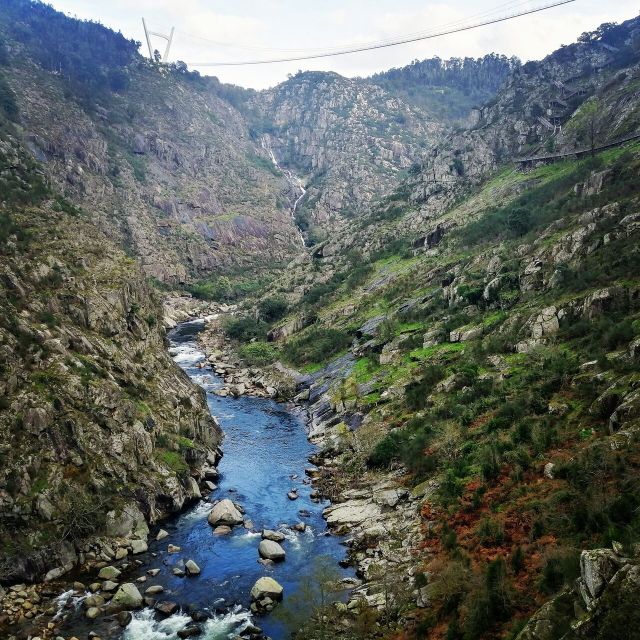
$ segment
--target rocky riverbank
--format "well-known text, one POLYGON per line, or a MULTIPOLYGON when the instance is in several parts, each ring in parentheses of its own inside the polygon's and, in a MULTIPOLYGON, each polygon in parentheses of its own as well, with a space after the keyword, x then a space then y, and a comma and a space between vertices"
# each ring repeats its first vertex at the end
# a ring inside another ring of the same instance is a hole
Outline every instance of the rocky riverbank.
MULTIPOLYGON (((381 612, 408 602, 415 606, 427 606, 426 593, 418 588, 414 577, 419 571, 421 560, 417 553, 422 539, 421 507, 424 500, 437 487, 432 483, 426 483, 411 491, 405 487, 405 474, 401 471, 382 473, 363 470, 359 474, 343 468, 345 421, 366 420, 364 416, 332 398, 332 390, 344 373, 338 362, 312 375, 305 375, 278 363, 264 367, 247 367, 223 333, 221 324, 226 313, 233 313, 234 309, 223 311, 215 303, 203 308, 198 302, 193 308, 207 313, 204 330, 199 334, 199 342, 207 357, 201 367, 210 367, 223 378, 226 386, 215 392, 220 395, 269 397, 291 402, 306 415, 309 439, 320 449, 309 461, 316 467, 307 469, 315 498, 329 498, 332 503, 323 513, 331 532, 345 536, 348 553, 344 563, 355 567, 359 580, 347 603, 336 603, 336 609, 345 616, 344 623, 349 625, 353 617, 369 606, 381 612)), ((182 299, 177 303, 184 309, 189 309, 189 300, 182 299)))

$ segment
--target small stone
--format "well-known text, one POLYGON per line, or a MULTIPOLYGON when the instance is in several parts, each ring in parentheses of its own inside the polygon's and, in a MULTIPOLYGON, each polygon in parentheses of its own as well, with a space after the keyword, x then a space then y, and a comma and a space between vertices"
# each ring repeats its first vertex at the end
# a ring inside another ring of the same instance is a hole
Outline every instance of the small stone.
POLYGON ((198 575, 202 572, 200 568, 193 560, 189 559, 185 564, 185 568, 187 575, 192 576, 198 575))
POLYGON ((224 525, 222 525, 217 527, 213 530, 213 534, 217 536, 221 536, 230 534, 232 530, 230 526, 224 525))
POLYGON ((201 629, 199 626, 191 625, 177 632, 177 636, 182 640, 200 635, 201 629))
POLYGON ((181 551, 181 547, 177 546, 178 545, 169 544, 168 547, 168 553, 177 553, 181 551))
POLYGON ((186 574, 186 572, 182 569, 178 567, 176 567, 172 569, 173 576, 174 575, 178 577, 184 577, 186 574))
POLYGON ((160 541, 168 537, 170 535, 169 534, 166 530, 162 529, 157 533, 156 537, 156 541, 160 541))
POLYGON ((93 619, 97 618, 100 614, 100 609, 96 607, 90 607, 86 612, 85 614, 88 619, 93 619))
POLYGON ((125 547, 121 547, 116 550, 115 557, 116 560, 120 560, 128 556, 128 551, 125 547))
POLYGON ((261 535, 262 539, 269 540, 279 543, 285 540, 285 536, 282 532, 272 530, 264 529, 261 535))
POLYGON ((117 614, 116 618, 118 623, 120 627, 124 628, 128 626, 132 620, 132 614, 127 611, 122 611, 117 614))
POLYGON ((137 555, 145 552, 149 549, 147 543, 143 540, 133 540, 131 543, 132 554, 137 555))
POLYGON ((118 587, 118 583, 108 580, 102 583, 101 587, 103 591, 109 591, 107 592, 113 591, 118 587))

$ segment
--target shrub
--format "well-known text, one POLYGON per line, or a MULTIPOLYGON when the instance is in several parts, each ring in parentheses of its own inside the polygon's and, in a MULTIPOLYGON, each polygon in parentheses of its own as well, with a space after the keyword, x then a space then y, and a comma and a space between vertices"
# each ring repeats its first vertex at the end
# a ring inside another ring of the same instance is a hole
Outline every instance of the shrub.
POLYGON ((444 376, 445 371, 442 366, 434 365, 430 365, 424 369, 421 379, 408 385, 405 392, 407 405, 409 409, 416 410, 422 409, 426 406, 427 398, 433 388, 444 376))
POLYGON ((384 468, 388 467, 395 461, 400 460, 403 443, 403 438, 401 432, 395 431, 390 433, 377 443, 369 458, 369 465, 373 467, 384 468))
POLYGON ((490 518, 483 518, 478 526, 476 530, 476 534, 482 544, 486 546, 496 546, 502 544, 504 541, 504 526, 499 522, 490 518))
POLYGON ((347 348, 351 342, 351 335, 344 330, 314 326, 303 335, 290 341, 284 348, 285 357, 295 365, 321 362, 347 348))
POLYGON ((225 333, 231 338, 240 342, 248 342, 253 339, 263 339, 266 335, 267 326, 263 321, 248 317, 229 320, 225 323, 224 328, 225 333))
POLYGON ((272 344, 266 342, 259 341, 243 345, 239 350, 240 356, 250 365, 264 366, 273 362, 277 359, 278 351, 272 344))
POLYGON ((272 298, 267 298, 261 301, 258 306, 260 317, 267 322, 270 323, 274 322, 284 317, 288 310, 288 304, 281 298, 274 297, 272 298))

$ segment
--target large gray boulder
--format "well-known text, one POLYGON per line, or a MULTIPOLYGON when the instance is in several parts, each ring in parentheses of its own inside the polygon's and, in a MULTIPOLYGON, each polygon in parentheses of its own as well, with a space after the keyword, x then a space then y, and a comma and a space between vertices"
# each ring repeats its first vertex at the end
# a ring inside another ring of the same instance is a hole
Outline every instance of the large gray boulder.
POLYGON ((262 558, 275 561, 281 561, 285 559, 285 552, 281 545, 272 540, 264 539, 259 543, 259 553, 262 558))
POLYGON ((589 593, 592 598, 598 598, 601 594, 607 584, 615 574, 618 568, 618 564, 616 555, 612 550, 606 549, 596 549, 592 550, 586 550, 582 552, 580 559, 581 576, 589 593))
POLYGON ((238 525, 243 523, 243 516, 230 499, 223 499, 214 506, 208 517, 208 523, 215 527, 221 525, 231 526, 238 525))
POLYGON ((276 604, 282 600, 283 596, 283 587, 271 577, 262 577, 256 581, 250 592, 251 598, 251 609, 253 613, 263 614, 272 611, 276 604))
POLYGON ((142 607, 143 603, 143 597, 134 583, 126 583, 121 585, 111 601, 113 604, 118 605, 126 609, 134 609, 142 607))

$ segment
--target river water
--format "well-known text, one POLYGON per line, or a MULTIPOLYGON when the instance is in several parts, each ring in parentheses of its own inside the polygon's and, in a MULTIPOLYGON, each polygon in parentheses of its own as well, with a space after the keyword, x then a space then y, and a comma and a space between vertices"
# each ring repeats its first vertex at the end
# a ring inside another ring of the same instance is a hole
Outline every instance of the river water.
MULTIPOLYGON (((305 483, 305 468, 311 466, 307 460, 315 448, 307 441, 304 421, 283 405, 271 400, 245 396, 237 399, 217 396, 214 392, 223 383, 210 369, 196 366, 205 358, 194 339, 203 325, 199 321, 183 324, 170 334, 170 352, 179 366, 199 385, 205 389, 210 410, 219 421, 225 433, 218 488, 209 496, 210 500, 229 498, 242 505, 254 526, 252 532, 238 526, 228 536, 214 536, 206 518, 212 506, 208 499, 201 501, 173 520, 161 524, 170 536, 160 542, 151 542, 136 575, 143 575, 148 568, 161 568, 160 574, 141 585, 141 591, 153 583, 166 587, 160 598, 177 602, 186 610, 191 606, 214 615, 205 625, 202 640, 215 640, 234 636, 252 621, 274 640, 283 640, 291 634, 286 620, 299 619, 301 607, 307 609, 306 593, 318 578, 318 564, 330 566, 343 577, 353 576, 350 571, 339 569, 337 563, 346 554, 339 538, 328 534, 322 515, 323 504, 310 500, 311 486, 305 483), (270 616, 251 619, 248 609, 250 589, 258 578, 267 574, 284 586, 284 601, 270 616), (286 560, 270 568, 257 563, 261 528, 281 530, 287 537, 282 544, 286 552, 286 560), (182 578, 173 575, 172 567, 192 558, 203 571, 198 577, 182 578), (293 532, 289 527, 301 521, 308 526, 304 533, 293 532), (168 542, 181 547, 181 553, 167 554, 168 542), (293 488, 298 489, 299 499, 292 501, 286 495, 293 488)), ((175 640, 179 631, 192 621, 183 612, 160 621, 150 609, 134 614, 134 619, 124 633, 123 640, 175 640)))

